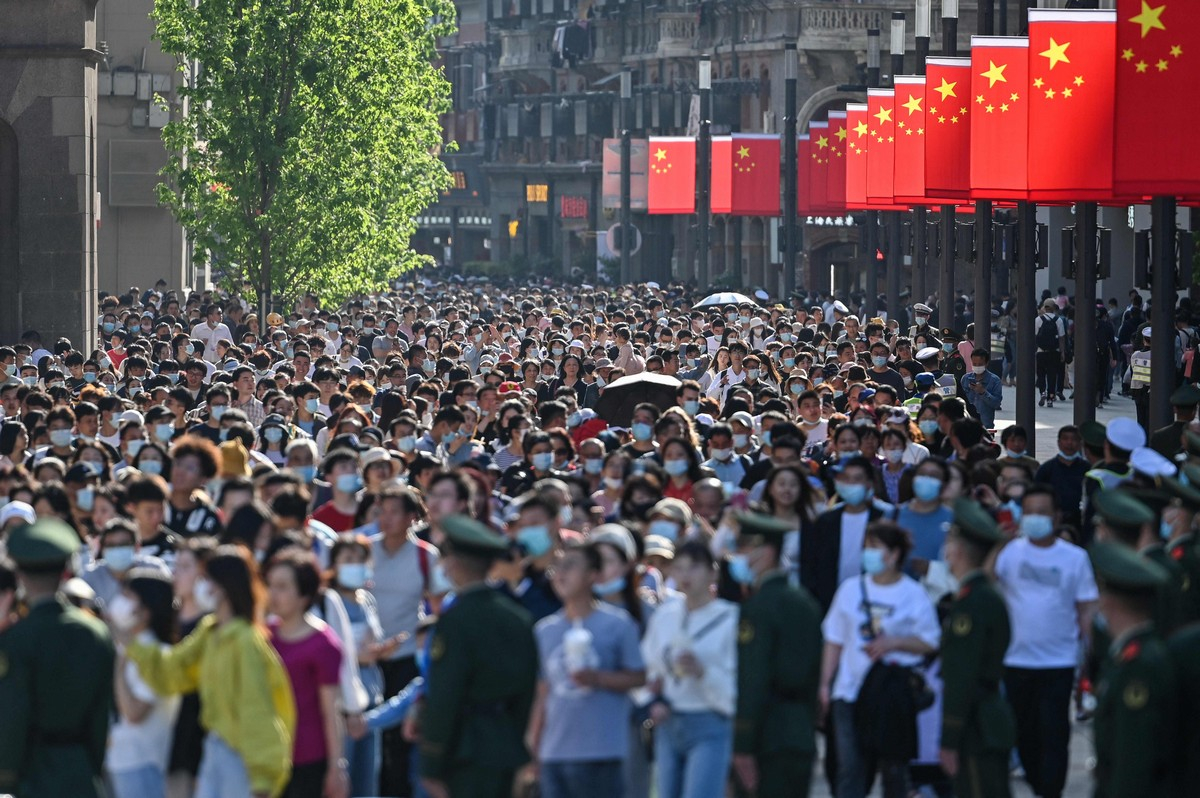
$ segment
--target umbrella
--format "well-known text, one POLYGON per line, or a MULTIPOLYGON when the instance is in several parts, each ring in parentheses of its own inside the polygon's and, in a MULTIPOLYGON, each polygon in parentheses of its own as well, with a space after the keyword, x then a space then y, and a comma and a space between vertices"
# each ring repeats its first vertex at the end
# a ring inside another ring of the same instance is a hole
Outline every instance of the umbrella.
POLYGON ((596 414, 611 426, 629 426, 632 420, 634 408, 640 403, 648 402, 663 410, 676 404, 676 390, 681 384, 679 379, 659 373, 643 372, 638 374, 622 377, 609 385, 603 390, 595 409, 596 414))
POLYGON ((740 293, 734 292, 720 292, 709 295, 693 306, 693 308, 719 307, 730 304, 737 305, 748 303, 757 307, 758 303, 752 298, 740 293))

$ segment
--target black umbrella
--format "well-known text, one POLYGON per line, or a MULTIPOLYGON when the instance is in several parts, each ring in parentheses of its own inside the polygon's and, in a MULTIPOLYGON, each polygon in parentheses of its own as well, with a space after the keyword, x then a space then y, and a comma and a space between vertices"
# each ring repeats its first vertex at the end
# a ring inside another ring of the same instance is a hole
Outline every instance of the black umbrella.
POLYGON ((598 416, 612 426, 629 426, 632 420, 633 412, 636 405, 645 402, 653 404, 663 410, 676 404, 676 392, 681 383, 677 378, 658 373, 644 372, 638 374, 622 377, 603 389, 599 401, 594 409, 598 416))

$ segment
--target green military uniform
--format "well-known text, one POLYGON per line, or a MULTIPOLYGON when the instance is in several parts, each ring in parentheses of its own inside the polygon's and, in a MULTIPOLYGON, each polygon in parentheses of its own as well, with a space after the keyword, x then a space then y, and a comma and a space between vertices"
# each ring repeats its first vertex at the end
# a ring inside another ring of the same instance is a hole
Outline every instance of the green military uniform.
MULTIPOLYGON (((105 795, 101 777, 112 707, 114 649, 105 624, 67 603, 62 596, 55 596, 36 601, 25 618, 0 635, 0 793, 12 793, 19 798, 86 798, 105 795)), ((11 532, 7 550, 22 574, 61 574, 78 548, 78 537, 68 526, 55 519, 44 519, 11 532)))
MULTIPOLYGON (((1179 565, 1184 574, 1181 591, 1178 621, 1181 627, 1200 620, 1200 551, 1195 534, 1189 528, 1187 532, 1166 542, 1166 551, 1171 560, 1179 565)), ((1186 466, 1184 472, 1194 471, 1195 482, 1190 476, 1188 485, 1177 479, 1164 479, 1163 486, 1173 499, 1194 522, 1196 513, 1200 511, 1200 491, 1191 485, 1200 485, 1200 467, 1186 466)))
MULTIPOLYGON (((1150 436, 1149 443, 1150 448, 1169 458, 1173 458, 1183 450, 1182 433, 1188 422, 1184 420, 1175 420, 1170 424, 1156 431, 1150 436)), ((1185 383, 1174 391, 1170 398, 1171 405, 1176 411, 1190 408, 1194 416, 1196 406, 1200 403, 1200 389, 1190 384, 1185 383)))
MULTIPOLYGON (((759 778, 758 795, 764 798, 804 798, 809 792, 816 746, 815 734, 822 645, 820 609, 806 589, 791 584, 785 571, 779 570, 761 575, 754 593, 741 605, 738 635, 737 712, 735 725, 734 754, 755 756, 759 778)), ((761 515, 739 514, 739 544, 752 543, 755 537, 781 544, 789 525, 761 515)))
MULTIPOLYGON (((1188 577, 1182 566, 1171 557, 1167 550, 1166 541, 1162 540, 1142 548, 1139 553, 1144 557, 1157 564, 1167 572, 1168 578, 1159 590, 1158 608, 1155 615, 1155 622, 1160 634, 1169 635, 1183 623, 1184 596, 1190 587, 1188 577)), ((1121 489, 1145 505, 1152 513, 1151 525, 1161 530, 1162 511, 1173 501, 1172 496, 1164 491, 1156 489, 1127 486, 1121 489)))
MULTIPOLYGON (((1006 602, 984 572, 977 570, 965 576, 943 622, 941 675, 944 685, 941 748, 958 753, 958 770, 954 778, 954 792, 957 798, 1005 798, 1010 795, 1008 766, 1010 753, 1015 741, 1015 723, 1010 707, 999 691, 1004 671, 1003 659, 1010 641, 1010 627, 1006 602)), ((955 504, 953 533, 977 545, 994 546, 1002 542, 1003 537, 993 520, 977 502, 960 498, 955 504)))
POLYGON ((1168 651, 1175 673, 1177 688, 1175 699, 1178 709, 1173 737, 1176 743, 1174 765, 1171 770, 1175 780, 1175 795, 1182 796, 1193 794, 1200 783, 1200 723, 1195 722, 1200 716, 1200 625, 1193 625, 1177 631, 1167 642, 1168 651))
MULTIPOLYGON (((965 398, 962 386, 962 379, 968 371, 968 365, 958 350, 957 346, 949 353, 944 353, 942 361, 942 370, 944 374, 953 375, 955 383, 957 396, 965 398)), ((950 343, 956 344, 961 339, 951 328, 942 328, 943 344, 950 343)))
MULTIPOLYGON (((429 652, 429 670, 421 725, 420 764, 422 777, 446 782, 453 798, 510 798, 516 771, 530 760, 523 741, 536 689, 538 658, 531 617, 516 602, 481 582, 461 590, 435 626, 429 652)), ((494 559, 508 552, 506 540, 485 526, 465 516, 454 516, 442 522, 448 543, 448 554, 494 559)))
MULTIPOLYGON (((1172 795, 1172 781, 1179 765, 1174 756, 1178 700, 1175 673, 1165 646, 1148 618, 1146 622, 1123 631, 1111 647, 1109 664, 1096 689, 1097 707, 1094 719, 1096 798, 1130 798, 1172 795)), ((1099 542, 1089 551, 1101 592, 1114 600, 1130 600, 1152 595, 1167 577, 1163 570, 1120 543, 1099 542)))
MULTIPOLYGON (((1125 489, 1107 491, 1097 494, 1095 507, 1098 518, 1111 527, 1133 531, 1154 522, 1155 518, 1153 511, 1125 489)), ((1093 616, 1091 635, 1091 648, 1087 655, 1085 665, 1093 683, 1099 683, 1110 663, 1110 655, 1113 641, 1106 618, 1100 611, 1093 616)), ((1160 593, 1156 601, 1156 614, 1165 618, 1175 613, 1171 596, 1160 593)))

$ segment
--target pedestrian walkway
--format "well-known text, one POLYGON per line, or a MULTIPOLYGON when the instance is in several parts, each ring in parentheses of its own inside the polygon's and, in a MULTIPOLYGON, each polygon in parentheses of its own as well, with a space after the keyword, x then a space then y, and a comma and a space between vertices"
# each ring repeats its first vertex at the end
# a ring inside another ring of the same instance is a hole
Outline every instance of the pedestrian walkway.
MULTIPOLYGON (((1028 452, 1041 463, 1054 456, 1057 450, 1056 435, 1058 429, 1067 424, 1075 423, 1074 402, 1069 398, 1064 402, 1056 402, 1053 408, 1035 407, 1036 431, 1036 451, 1028 452)), ((1104 425, 1119 417, 1136 417, 1132 398, 1122 397, 1114 393, 1110 401, 1097 411, 1096 420, 1104 425)), ((1015 387, 1004 387, 1002 409, 997 413, 996 426, 1001 429, 1015 423, 1017 397, 1019 389, 1015 387)), ((1068 398, 1074 393, 1072 388, 1063 392, 1068 398)))

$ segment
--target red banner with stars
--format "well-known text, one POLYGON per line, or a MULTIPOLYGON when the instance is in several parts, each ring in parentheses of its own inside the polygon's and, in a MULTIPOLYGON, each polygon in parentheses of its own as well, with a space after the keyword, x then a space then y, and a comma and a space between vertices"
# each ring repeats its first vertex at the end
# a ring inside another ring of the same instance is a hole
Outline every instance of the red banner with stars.
POLYGON ((867 199, 870 204, 892 204, 894 194, 895 136, 895 93, 893 89, 873 89, 868 89, 868 108, 866 121, 869 129, 869 143, 867 157, 867 199))
POLYGON ((896 96, 895 109, 896 120, 895 125, 896 133, 894 176, 894 196, 897 201, 914 204, 926 204, 925 179, 925 148, 926 126, 925 99, 925 76, 913 76, 899 75, 894 78, 896 96))
POLYGON ((732 149, 732 138, 728 136, 720 136, 711 138, 710 177, 710 212, 717 214, 729 214, 732 209, 732 186, 729 166, 732 149))
POLYGON ((731 213, 735 215, 758 216, 780 216, 780 175, 781 141, 780 136, 773 134, 734 134, 732 138, 732 150, 730 158, 731 192, 731 213))
POLYGON ((972 42, 970 99, 953 110, 970 125, 971 197, 977 199, 1026 199, 1028 194, 1029 42, 1027 37, 973 36, 972 42))
POLYGON ((925 178, 926 194, 963 200, 968 199, 970 184, 970 126, 957 115, 969 100, 971 84, 971 58, 936 57, 927 59, 925 91, 926 124, 925 147, 925 178))
POLYGON ((1029 31, 1029 199, 1042 202, 1104 201, 1112 198, 1113 117, 1115 80, 1116 12, 1109 10, 1063 10, 1029 9, 1029 31))
POLYGON ((1114 188, 1117 193, 1144 196, 1178 196, 1190 199, 1200 198, 1200 147, 1196 146, 1195 136, 1200 127, 1200 104, 1195 99, 1200 82, 1200 3, 1195 0, 1117 0, 1117 18, 1115 114, 1114 188))
POLYGON ((696 140, 690 137, 649 137, 648 198, 648 214, 691 214, 695 211, 696 175, 696 140))
POLYGON ((802 216, 813 215, 811 176, 812 175, 810 138, 808 134, 798 135, 796 144, 797 148, 797 214, 802 216))
POLYGON ((829 165, 826 176, 826 195, 827 213, 839 214, 845 212, 846 192, 846 180, 845 159, 848 135, 847 120, 847 111, 831 111, 828 115, 829 143, 829 165))
POLYGON ((869 129, 867 123, 868 104, 855 104, 846 105, 848 136, 846 160, 846 205, 848 209, 862 209, 867 207, 867 148, 869 140, 869 129))
POLYGON ((811 121, 809 127, 809 178, 811 197, 812 213, 823 214, 828 212, 828 174, 831 168, 829 153, 829 126, 827 121, 811 121))

